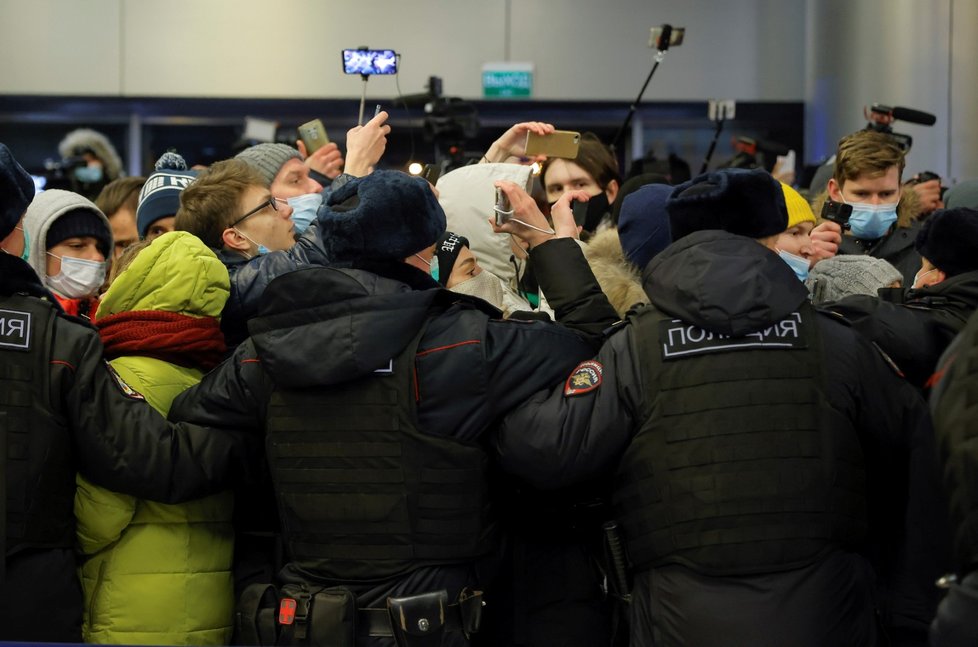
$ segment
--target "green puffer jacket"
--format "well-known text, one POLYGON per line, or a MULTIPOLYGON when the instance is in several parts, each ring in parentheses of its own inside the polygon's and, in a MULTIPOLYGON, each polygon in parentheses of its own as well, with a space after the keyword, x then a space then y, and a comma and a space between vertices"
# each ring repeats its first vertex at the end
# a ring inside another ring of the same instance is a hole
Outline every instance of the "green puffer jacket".
MULTIPOLYGON (((228 492, 178 505, 164 505, 105 490, 78 476, 75 509, 79 547, 87 557, 80 570, 85 599, 83 634, 85 642, 168 645, 227 645, 231 638, 234 601, 232 574, 233 530, 231 524, 233 498, 228 492)), ((149 310, 173 312, 196 317, 219 317, 229 294, 228 273, 216 256, 191 234, 176 231, 154 240, 114 282, 101 301, 97 318, 124 312, 149 310)), ((110 361, 117 374, 165 416, 175 396, 202 379, 202 371, 143 356, 123 356, 110 361)))

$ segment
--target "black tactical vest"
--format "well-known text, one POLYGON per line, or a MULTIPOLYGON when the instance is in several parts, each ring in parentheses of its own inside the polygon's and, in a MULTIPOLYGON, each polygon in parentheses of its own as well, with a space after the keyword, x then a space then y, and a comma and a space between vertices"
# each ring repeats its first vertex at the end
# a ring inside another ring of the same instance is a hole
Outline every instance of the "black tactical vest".
POLYGON ((73 507, 76 471, 68 423, 60 413, 52 409, 52 399, 57 399, 61 394, 52 394, 50 356, 57 314, 55 307, 36 298, 15 295, 0 300, 0 409, 6 413, 4 426, 0 430, 5 486, 6 556, 25 548, 71 548, 74 544, 74 524, 73 507))
POLYGON ((861 447, 851 422, 830 407, 825 398, 816 314, 807 302, 799 310, 766 330, 736 339, 722 336, 674 319, 650 307, 631 318, 647 393, 641 428, 620 462, 614 499, 617 517, 622 524, 631 560, 639 570, 676 562, 711 575, 746 574, 786 569, 809 563, 831 544, 851 546, 865 537, 866 525, 865 471, 861 447))
POLYGON ((406 573, 420 566, 466 562, 488 552, 493 544, 487 494, 487 456, 479 445, 421 433, 416 427, 414 365, 419 335, 387 368, 347 383, 306 390, 280 390, 272 394, 268 412, 267 455, 276 490, 284 538, 292 562, 315 575, 338 580, 380 579, 406 573))

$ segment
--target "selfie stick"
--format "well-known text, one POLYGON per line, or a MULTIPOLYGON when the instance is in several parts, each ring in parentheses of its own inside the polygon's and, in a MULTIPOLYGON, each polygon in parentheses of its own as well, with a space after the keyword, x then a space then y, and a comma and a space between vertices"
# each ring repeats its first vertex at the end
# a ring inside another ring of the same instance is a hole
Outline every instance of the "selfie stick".
POLYGON ((668 50, 671 37, 672 29, 671 25, 666 24, 662 26, 662 32, 656 46, 657 50, 654 58, 655 62, 640 91, 635 101, 631 105, 628 113, 622 125, 612 141, 610 148, 615 150, 620 140, 629 126, 632 119, 648 85, 651 79, 664 57, 665 50, 668 50))
POLYGON ((713 138, 709 147, 699 174, 705 173, 714 152, 725 121, 725 111, 720 107, 718 107, 719 113, 713 138))
POLYGON ((369 76, 368 74, 363 74, 362 72, 361 76, 363 81, 361 98, 359 110, 358 125, 361 126, 363 125, 363 121, 365 102, 367 83, 369 76))

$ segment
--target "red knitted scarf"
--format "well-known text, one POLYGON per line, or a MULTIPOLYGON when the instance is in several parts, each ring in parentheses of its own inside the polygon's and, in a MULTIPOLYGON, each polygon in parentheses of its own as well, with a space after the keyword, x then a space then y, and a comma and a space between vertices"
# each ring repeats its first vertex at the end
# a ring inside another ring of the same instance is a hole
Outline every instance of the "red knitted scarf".
POLYGON ((129 355, 152 357, 185 367, 209 370, 221 362, 226 351, 226 347, 218 319, 211 317, 200 318, 163 311, 129 311, 98 318, 96 322, 108 359, 129 355))

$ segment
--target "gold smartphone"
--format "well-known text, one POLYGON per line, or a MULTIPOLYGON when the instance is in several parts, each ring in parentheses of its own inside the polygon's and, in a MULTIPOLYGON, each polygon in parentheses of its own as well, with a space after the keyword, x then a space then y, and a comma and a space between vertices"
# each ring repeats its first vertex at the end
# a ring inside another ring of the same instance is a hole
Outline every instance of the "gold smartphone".
POLYGON ((548 157, 555 157, 569 159, 576 159, 581 137, 580 132, 558 130, 548 135, 540 135, 528 130, 525 146, 525 154, 529 156, 544 155, 548 157))
POLYGON ((330 143, 323 124, 320 119, 315 119, 299 126, 298 129, 299 136, 306 148, 307 155, 310 155, 320 148, 330 143))

